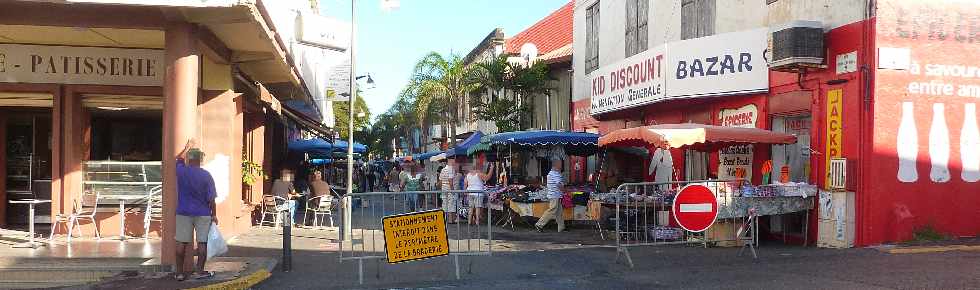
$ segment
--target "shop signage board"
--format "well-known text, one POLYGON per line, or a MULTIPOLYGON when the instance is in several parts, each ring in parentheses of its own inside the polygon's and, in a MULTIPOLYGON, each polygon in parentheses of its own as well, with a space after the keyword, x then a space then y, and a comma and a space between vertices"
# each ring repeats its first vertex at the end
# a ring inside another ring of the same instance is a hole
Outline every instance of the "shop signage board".
POLYGON ((449 249, 446 226, 444 218, 445 214, 443 210, 433 210, 389 216, 382 218, 382 224, 385 240, 385 248, 388 263, 397 263, 448 255, 449 249))
POLYGON ((718 215, 718 205, 717 200, 713 192, 707 186, 696 184, 684 186, 675 197, 672 206, 673 215, 679 226, 688 231, 693 232, 703 232, 712 226, 718 215))
POLYGON ((0 44, 0 82, 41 83, 145 86, 162 86, 165 66, 163 50, 59 46, 8 44, 0 44))
MULTIPOLYGON (((744 180, 752 180, 752 165, 754 148, 753 145, 737 145, 725 148, 719 151, 719 158, 718 177, 722 179, 731 179, 740 178, 735 173, 740 169, 745 172, 744 180)), ((756 128, 758 117, 758 107, 753 104, 749 104, 736 109, 722 109, 719 113, 719 119, 721 126, 745 128, 756 128)))
POLYGON ((830 187, 830 168, 831 164, 830 159, 842 157, 842 89, 835 89, 827 92, 827 115, 826 122, 827 126, 826 131, 826 160, 825 164, 827 173, 825 177, 825 186, 830 187))
POLYGON ((768 66, 763 54, 767 48, 767 28, 761 28, 674 42, 652 48, 630 57, 600 68, 588 75, 591 101, 590 114, 595 115, 667 100, 676 99, 756 93, 768 91, 768 66))

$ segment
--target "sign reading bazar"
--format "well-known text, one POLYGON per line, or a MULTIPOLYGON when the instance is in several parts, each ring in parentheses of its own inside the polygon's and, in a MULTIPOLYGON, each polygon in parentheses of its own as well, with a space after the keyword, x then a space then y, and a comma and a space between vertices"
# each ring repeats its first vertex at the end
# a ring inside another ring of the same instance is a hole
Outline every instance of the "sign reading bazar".
POLYGON ((0 82, 42 83, 111 85, 146 86, 161 86, 163 82, 164 68, 164 54, 163 50, 56 46, 8 44, 0 44, 0 82))
POLYGON ((591 90, 591 114, 595 115, 667 100, 713 96, 736 95, 763 92, 768 91, 768 66, 763 55, 767 47, 767 27, 752 30, 728 33, 688 40, 674 42, 653 48, 610 65, 604 66, 589 74, 591 90))
POLYGON ((383 217, 382 224, 385 240, 385 249, 388 263, 397 263, 434 257, 448 255, 449 247, 444 217, 444 210, 434 210, 383 217))

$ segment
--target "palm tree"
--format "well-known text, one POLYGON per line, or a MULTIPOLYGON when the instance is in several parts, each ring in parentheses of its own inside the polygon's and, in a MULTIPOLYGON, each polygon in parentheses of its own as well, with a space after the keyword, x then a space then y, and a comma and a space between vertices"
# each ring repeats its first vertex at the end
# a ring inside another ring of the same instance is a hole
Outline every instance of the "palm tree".
POLYGON ((482 120, 494 122, 500 132, 523 130, 530 119, 526 115, 531 111, 531 104, 523 100, 529 96, 550 94, 554 90, 550 85, 551 78, 546 64, 537 62, 529 66, 518 63, 508 62, 505 54, 486 61, 477 65, 479 87, 487 90, 490 94, 490 98, 485 102, 479 99, 473 99, 474 114, 482 120), (498 94, 508 95, 510 91, 509 98, 499 96, 498 94))
POLYGON ((454 145, 456 124, 466 120, 467 112, 462 112, 462 100, 471 92, 479 87, 475 69, 466 65, 461 57, 455 54, 447 58, 436 52, 431 52, 420 60, 416 65, 414 75, 410 85, 417 93, 416 98, 422 98, 427 101, 417 103, 425 107, 415 111, 427 111, 430 104, 435 103, 442 103, 447 108, 443 111, 447 114, 450 140, 454 145))

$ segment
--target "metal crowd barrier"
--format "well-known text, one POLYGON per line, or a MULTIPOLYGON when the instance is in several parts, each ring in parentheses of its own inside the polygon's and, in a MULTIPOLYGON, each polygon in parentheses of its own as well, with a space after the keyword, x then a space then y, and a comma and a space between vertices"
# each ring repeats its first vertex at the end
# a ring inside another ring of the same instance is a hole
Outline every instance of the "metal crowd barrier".
MULTIPOLYGON (((709 243, 731 241, 737 241, 735 224, 742 224, 743 218, 739 218, 731 222, 732 231, 730 235, 708 235, 708 230, 698 233, 687 231, 680 227, 670 227, 673 218, 671 210, 674 197, 684 186, 692 184, 701 184, 711 189, 717 199, 719 210, 732 208, 727 206, 738 191, 739 180, 698 180, 690 181, 627 183, 620 185, 613 193, 616 199, 614 221, 617 251, 616 262, 623 255, 630 268, 634 266, 629 250, 630 247, 681 244, 703 244, 706 248, 709 243)), ((711 228, 720 227, 717 222, 711 228)))
MULTIPOLYGON (((341 216, 350 218, 350 222, 342 221, 341 225, 350 225, 350 229, 341 228, 340 249, 339 262, 357 261, 359 283, 363 285, 364 265, 365 260, 374 260, 378 279, 380 276, 380 263, 387 261, 382 219, 387 216, 441 209, 447 211, 446 227, 449 244, 449 256, 453 261, 456 279, 460 279, 460 256, 490 256, 492 252, 492 221, 490 211, 485 208, 488 204, 486 191, 455 190, 448 191, 375 192, 363 193, 354 193, 342 199, 341 204, 346 203, 351 205, 349 214, 343 212, 346 207, 341 205, 341 216), (484 219, 477 223, 472 224, 465 219, 474 202, 482 202, 484 207, 482 215, 484 219), (456 223, 450 223, 449 215, 456 215, 456 223), (349 239, 344 239, 345 233, 349 229, 349 239)), ((472 273, 473 259, 469 260, 467 273, 472 273)), ((409 263, 424 263, 427 261, 423 260, 409 263)))

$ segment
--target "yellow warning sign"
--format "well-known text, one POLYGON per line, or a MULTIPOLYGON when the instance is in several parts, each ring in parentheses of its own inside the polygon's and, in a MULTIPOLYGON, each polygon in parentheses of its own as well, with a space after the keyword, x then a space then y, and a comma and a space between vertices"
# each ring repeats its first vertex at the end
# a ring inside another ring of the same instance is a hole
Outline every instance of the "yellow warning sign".
POLYGON ((382 223, 385 239, 385 246, 388 263, 397 263, 440 256, 448 255, 449 248, 443 210, 428 211, 383 217, 382 223))

